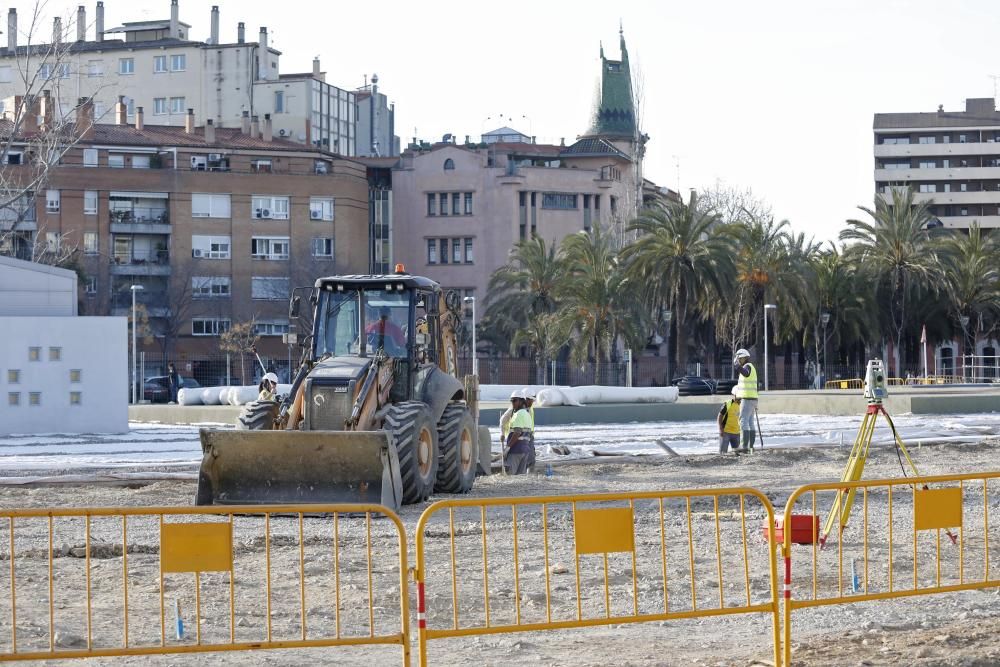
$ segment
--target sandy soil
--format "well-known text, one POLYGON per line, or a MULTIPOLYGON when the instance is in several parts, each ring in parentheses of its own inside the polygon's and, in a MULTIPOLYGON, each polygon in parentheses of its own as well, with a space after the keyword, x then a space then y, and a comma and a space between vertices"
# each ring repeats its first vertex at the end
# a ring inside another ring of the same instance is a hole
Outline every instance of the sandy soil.
MULTIPOLYGON (((541 507, 527 505, 514 521, 509 507, 488 511, 490 615, 493 623, 544 620, 548 585, 553 619, 597 618, 606 613, 661 613, 664 595, 660 551, 667 552, 667 591, 671 612, 691 609, 690 572, 695 571, 697 607, 735 606, 767 599, 770 582, 760 527, 764 514, 759 504, 747 497, 745 533, 736 497, 722 497, 717 508, 711 498, 694 499, 689 516, 683 501, 667 500, 661 522, 657 503, 635 502, 636 578, 629 558, 609 557, 607 598, 602 558, 588 555, 580 559, 581 599, 577 601, 568 506, 551 503, 544 514, 549 541, 543 542, 541 507), (518 569, 514 568, 512 529, 517 525, 518 569), (743 558, 742 535, 746 534, 747 560, 743 558), (689 533, 696 549, 686 552, 689 533)), ((905 664, 930 665, 986 665, 1000 662, 995 635, 1000 626, 1000 597, 994 589, 796 611, 794 622, 795 665, 905 664)), ((432 641, 430 647, 431 665, 538 663, 546 665, 748 665, 771 662, 771 623, 767 614, 743 615, 432 641)), ((553 475, 480 478, 470 498, 740 486, 761 488, 780 512, 791 490, 805 482, 838 479, 848 453, 842 448, 766 450, 751 456, 656 457, 643 464, 593 464, 556 467, 553 475)), ((365 520, 357 517, 340 517, 336 543, 330 517, 304 519, 301 552, 296 518, 274 519, 271 526, 272 630, 275 639, 301 636, 300 561, 308 584, 305 614, 310 637, 334 631, 338 620, 344 637, 369 634, 365 520), (336 561, 341 594, 338 606, 333 571, 336 561)), ((193 482, 164 481, 136 488, 90 487, 0 488, 0 506, 10 508, 77 506, 184 506, 194 497, 193 482)), ((16 530, 19 647, 48 648, 47 521, 25 520, 16 530)), ((60 647, 79 648, 86 635, 83 521, 57 520, 53 529, 56 628, 60 647)), ((157 517, 128 522, 129 622, 132 641, 145 644, 160 641, 157 517)), ((262 639, 266 630, 263 523, 258 517, 235 517, 236 640, 262 639)), ((109 518, 91 524, 92 551, 93 633, 96 643, 120 642, 122 627, 120 525, 109 518)), ((463 625, 484 621, 481 517, 478 509, 455 513, 456 588, 463 625)), ((391 646, 208 654, 202 658, 221 664, 398 664, 400 650, 391 646)), ((394 560, 391 525, 385 520, 371 521, 374 631, 396 632, 399 573, 394 560)), ((430 627, 450 627, 453 615, 448 513, 433 521, 426 532, 429 569, 428 616, 430 627)), ((924 446, 911 452, 924 475, 995 470, 996 441, 974 445, 924 446)), ((967 487, 963 564, 968 580, 983 575, 982 508, 1000 512, 1000 493, 991 487, 985 502, 980 487, 967 487)), ((208 642, 229 637, 229 576, 211 572, 201 576, 202 638, 208 642)), ((869 501, 869 585, 885 586, 885 543, 876 527, 885 524, 883 496, 872 492, 869 501)), ((170 575, 165 583, 167 641, 173 641, 173 601, 178 599, 190 635, 194 622, 194 575, 170 575)), ((864 478, 900 476, 895 452, 880 448, 872 453, 864 478)), ((919 586, 934 584, 936 543, 923 537, 917 542, 919 586)), ((861 499, 844 541, 845 564, 861 556, 861 499)), ((798 547, 795 596, 809 595, 809 547, 798 547)), ((910 542, 897 548, 891 568, 899 582, 913 574, 910 542)), ((0 592, 9 590, 9 531, 0 524, 0 592)), ((0 650, 10 649, 10 605, 6 594, 0 606, 0 650)), ((402 509, 412 553, 417 519, 425 506, 402 509)), ((954 578, 955 553, 944 542, 944 579, 954 578)), ((188 663, 184 655, 143 658, 156 666, 188 663)), ((835 574, 838 550, 827 548, 819 564, 835 574)), ((850 577, 820 579, 819 590, 829 594, 850 577)), ((896 524, 907 537, 906 521, 902 496, 897 496, 896 524)), ((990 552, 1000 554, 1000 541, 990 532, 990 552)), ((1000 578, 991 564, 990 578, 1000 578)))

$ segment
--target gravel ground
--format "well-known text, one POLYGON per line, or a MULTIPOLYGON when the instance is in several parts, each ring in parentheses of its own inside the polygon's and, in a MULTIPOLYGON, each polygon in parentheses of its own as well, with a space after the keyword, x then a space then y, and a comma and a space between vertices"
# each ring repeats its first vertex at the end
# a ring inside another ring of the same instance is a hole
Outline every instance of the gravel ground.
MULTIPOLYGON (((614 614, 663 612, 662 550, 667 551, 667 590, 671 612, 691 609, 693 566, 697 607, 734 606, 766 600, 770 587, 760 504, 747 496, 745 534, 736 497, 722 496, 716 509, 711 497, 692 500, 690 522, 684 501, 666 500, 662 523, 657 502, 635 502, 636 579, 630 557, 609 557, 607 597, 601 556, 581 557, 581 601, 577 602, 569 507, 551 503, 546 512, 547 543, 542 540, 540 505, 524 506, 515 523, 508 507, 487 512, 490 606, 492 623, 544 620, 548 580, 553 620, 601 617, 608 606, 614 614), (518 527, 518 580, 514 581, 512 528, 518 527), (688 526, 696 550, 687 552, 688 526)), ((1000 662, 995 635, 1000 626, 1000 599, 993 589, 795 611, 795 665, 903 664, 930 665, 986 665, 1000 662)), ((548 665, 747 665, 771 662, 771 622, 766 613, 431 641, 431 665, 538 663, 548 665)), ((780 513, 791 490, 805 482, 838 479, 847 455, 841 448, 764 449, 753 456, 650 457, 646 463, 568 465, 555 468, 555 474, 481 478, 469 498, 745 486, 762 489, 780 513)), ((297 520, 285 517, 271 521, 272 629, 275 639, 301 636, 300 558, 309 584, 305 613, 310 637, 334 631, 339 618, 344 637, 369 634, 365 521, 361 517, 340 517, 337 545, 341 596, 338 606, 335 593, 332 518, 305 518, 300 552, 297 520)), ((0 488, 2 507, 118 506, 183 506, 192 502, 193 482, 162 481, 134 488, 105 486, 0 488)), ((48 648, 47 521, 41 518, 16 527, 19 647, 48 648)), ((53 529, 56 627, 60 646, 78 648, 86 635, 85 576, 82 521, 57 520, 53 529)), ((159 642, 158 526, 156 517, 128 522, 129 624, 133 642, 159 642)), ((263 523, 258 517, 235 517, 236 640, 262 639, 266 630, 263 523)), ((94 641, 110 644, 121 639, 122 625, 120 526, 114 519, 92 521, 91 579, 94 641)), ((484 621, 481 519, 477 510, 456 512, 457 595, 463 625, 484 621)), ((399 648, 350 647, 210 654, 213 662, 225 664, 396 664, 399 648)), ((373 626, 378 633, 396 631, 399 579, 389 521, 372 520, 373 626)), ((427 528, 429 627, 449 627, 453 617, 448 514, 444 513, 427 528)), ((995 470, 996 440, 982 443, 923 446, 911 452, 923 475, 995 470)), ((863 560, 863 499, 859 499, 841 547, 835 538, 819 556, 818 595, 831 595, 850 583, 850 560, 863 560), (842 554, 845 572, 837 582, 837 558, 842 554)), ((1000 493, 991 486, 984 503, 981 484, 966 486, 962 562, 966 582, 984 576, 983 510, 1000 511, 1000 493)), ((205 641, 226 640, 229 632, 228 575, 209 573, 201 575, 202 634, 205 641)), ((887 585, 886 497, 874 491, 869 496, 868 584, 874 592, 887 585)), ((896 548, 891 566, 898 586, 913 584, 909 487, 896 494, 896 548)), ((164 586, 168 641, 173 635, 173 600, 178 600, 190 633, 194 623, 194 575, 169 575, 164 586)), ((918 537, 918 586, 935 584, 937 545, 931 534, 918 537)), ((878 447, 871 453, 865 479, 900 476, 895 452, 878 447)), ((811 548, 795 547, 795 598, 811 595, 811 548)), ((956 550, 945 537, 941 545, 942 583, 952 583, 958 575, 956 550)), ((413 553, 417 520, 425 506, 410 506, 401 511, 413 553)), ((10 650, 10 605, 0 602, 0 650, 10 650)), ((160 666, 189 662, 183 656, 156 656, 143 661, 160 666)), ((0 560, 9 558, 9 532, 0 525, 0 560)), ((7 560, 0 567, 0 590, 10 590, 7 560)), ((990 553, 1000 554, 1000 545, 991 528, 990 553)), ((819 513, 825 517, 830 498, 820 496, 819 513)), ((990 579, 1000 578, 991 564, 990 579)))

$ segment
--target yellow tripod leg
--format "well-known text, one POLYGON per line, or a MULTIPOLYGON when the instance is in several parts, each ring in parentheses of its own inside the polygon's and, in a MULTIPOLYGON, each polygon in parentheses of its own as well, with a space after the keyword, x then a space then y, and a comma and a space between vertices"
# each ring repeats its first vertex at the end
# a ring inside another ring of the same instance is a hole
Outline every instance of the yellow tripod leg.
MULTIPOLYGON (((857 435, 845 470, 841 478, 841 482, 851 482, 860 480, 866 461, 876 421, 877 413, 869 409, 865 414, 857 435)), ((824 544, 839 516, 841 531, 847 523, 856 493, 856 488, 838 490, 829 516, 825 525, 820 543, 824 544)))

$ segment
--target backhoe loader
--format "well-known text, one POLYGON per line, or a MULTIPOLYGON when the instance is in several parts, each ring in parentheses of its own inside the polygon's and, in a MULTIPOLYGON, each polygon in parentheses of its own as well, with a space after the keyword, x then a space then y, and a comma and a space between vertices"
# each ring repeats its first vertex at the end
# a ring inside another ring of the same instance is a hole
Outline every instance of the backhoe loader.
POLYGON ((288 308, 291 321, 299 317, 305 291, 312 311, 311 333, 299 342, 304 352, 289 394, 278 402, 256 401, 244 407, 235 430, 201 429, 203 454, 195 504, 243 504, 375 502, 393 508, 426 500, 432 492, 461 493, 472 488, 477 470, 478 442, 478 379, 474 376, 457 377, 457 330, 461 326, 460 297, 427 278, 409 275, 397 264, 396 274, 331 276, 318 279, 313 287, 295 289, 288 308))

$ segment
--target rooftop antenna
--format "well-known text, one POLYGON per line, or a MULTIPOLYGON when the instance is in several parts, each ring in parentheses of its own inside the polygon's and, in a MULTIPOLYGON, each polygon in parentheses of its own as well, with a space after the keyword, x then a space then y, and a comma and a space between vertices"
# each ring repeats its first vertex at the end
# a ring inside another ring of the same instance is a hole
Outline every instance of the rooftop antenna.
POLYGON ((998 80, 1000 80, 1000 75, 989 75, 987 76, 993 80, 993 96, 996 101, 998 94, 998 80))

